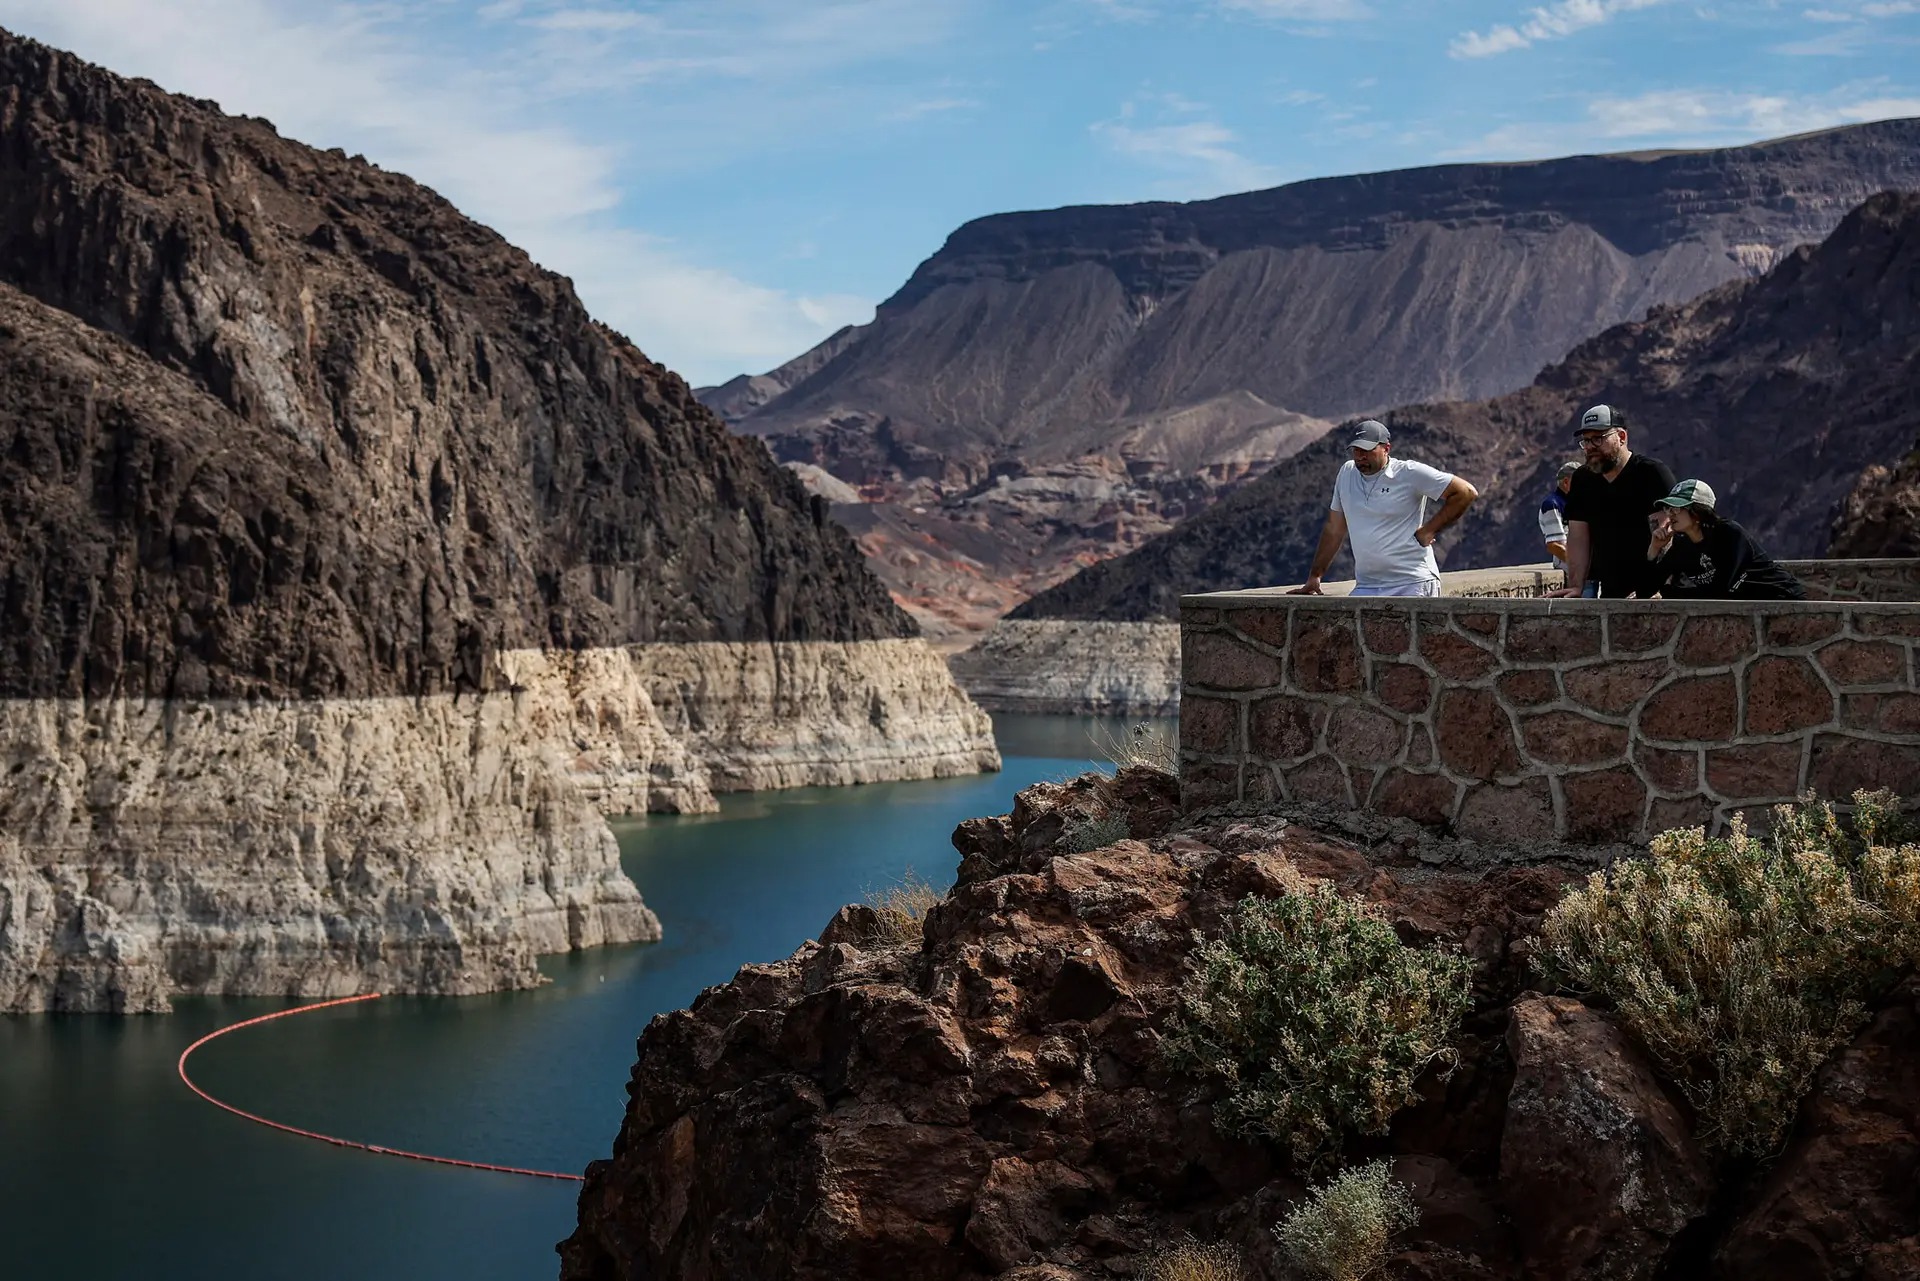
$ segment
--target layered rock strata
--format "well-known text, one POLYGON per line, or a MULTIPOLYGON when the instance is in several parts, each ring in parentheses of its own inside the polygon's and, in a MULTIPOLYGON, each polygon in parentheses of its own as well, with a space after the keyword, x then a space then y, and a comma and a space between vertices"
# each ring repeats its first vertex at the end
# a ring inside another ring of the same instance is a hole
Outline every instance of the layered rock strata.
POLYGON ((708 807, 714 788, 923 776, 994 766, 992 737, 836 524, 760 444, 730 436, 679 379, 589 317, 568 284, 406 177, 281 138, 267 122, 233 118, 0 31, 0 757, 0 811, 0 1009, 154 1009, 181 992, 473 991, 535 982, 535 953, 655 936, 659 927, 622 874, 601 810, 708 807))
POLYGON ((970 820, 957 830, 958 882, 910 944, 883 938, 870 909, 850 906, 785 962, 753 966, 645 1029, 612 1156, 589 1166, 575 1233, 560 1247, 564 1280, 911 1277, 919 1281, 1080 1281, 1141 1275, 1147 1256, 1187 1233, 1238 1247, 1254 1281, 1294 1277, 1271 1231, 1307 1190, 1275 1146, 1226 1138, 1212 1124, 1217 1094, 1169 1070, 1158 1051, 1192 947, 1245 895, 1286 895, 1304 873, 1378 905, 1405 941, 1458 945, 1474 962, 1472 995, 1451 1077, 1430 1073, 1385 1137, 1352 1143, 1352 1160, 1388 1159, 1420 1210, 1420 1223, 1394 1242, 1381 1275, 1430 1281, 1643 1281, 1680 1276, 1768 1281, 1904 1276, 1920 1226, 1910 1191, 1920 1152, 1912 1104, 1913 994, 1902 994, 1831 1064, 1786 1151, 1760 1179, 1709 1160, 1686 1110, 1608 1013, 1530 989, 1529 951, 1541 917, 1577 875, 1563 863, 1510 864, 1403 824, 1320 831, 1261 815, 1182 821, 1171 779, 1134 771, 1027 789, 1008 816, 970 820), (1076 853, 1071 836, 1094 818, 1121 819, 1130 835, 1102 849, 1076 853))

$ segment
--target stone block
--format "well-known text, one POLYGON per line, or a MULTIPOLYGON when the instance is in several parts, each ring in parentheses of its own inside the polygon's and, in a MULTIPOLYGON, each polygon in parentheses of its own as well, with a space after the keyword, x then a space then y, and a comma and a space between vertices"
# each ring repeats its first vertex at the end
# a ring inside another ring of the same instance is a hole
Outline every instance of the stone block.
POLYGON ((1833 734, 1821 734, 1814 738, 1808 773, 1808 786, 1819 798, 1844 802, 1855 790, 1888 788, 1904 799, 1920 798, 1920 742, 1900 745, 1833 734))
POLYGON ((1890 734, 1920 734, 1920 695, 1908 693, 1854 694, 1845 696, 1843 710, 1843 724, 1850 728, 1890 734))
POLYGON ((1260 762, 1248 762, 1244 768, 1242 791, 1245 801, 1255 804, 1274 804, 1285 800, 1285 793, 1279 777, 1279 767, 1260 762))
POLYGON ((1442 776, 1412 773, 1402 770, 1390 770, 1379 785, 1371 808, 1376 812, 1392 817, 1403 817, 1436 827, 1451 820, 1459 786, 1442 776))
POLYGON ((1853 625, 1858 633, 1868 636, 1890 636, 1912 638, 1920 638, 1920 610, 1907 609, 1876 614, 1857 610, 1852 616, 1853 625))
POLYGON ((1449 690, 1441 696, 1437 721, 1437 739, 1441 759, 1453 773, 1469 779, 1487 780, 1519 773, 1523 764, 1509 716, 1490 690, 1449 690))
POLYGON ((1558 663, 1598 656, 1601 652, 1601 620, 1594 615, 1571 615, 1562 617, 1515 617, 1509 621, 1504 650, 1505 658, 1511 662, 1547 662, 1558 663))
POLYGON ((1837 612, 1773 614, 1765 618, 1763 626, 1766 645, 1771 648, 1784 648, 1810 645, 1840 634, 1845 628, 1845 617, 1837 612))
POLYGON ((1629 739, 1626 727, 1599 723, 1573 712, 1557 711, 1526 718, 1522 722, 1522 731, 1528 753, 1540 762, 1558 765, 1597 765, 1623 760, 1629 739))
POLYGON ((1749 613, 1688 618, 1682 627, 1674 656, 1679 665, 1691 667, 1711 667, 1726 666, 1752 652, 1756 645, 1756 616, 1749 613))
POLYGON ((1208 755, 1239 755, 1242 751, 1239 703, 1190 695, 1183 698, 1180 705, 1179 734, 1181 750, 1208 755))
POLYGON ((1731 739, 1736 734, 1738 701, 1733 675, 1726 674, 1684 679, 1673 682, 1649 697, 1638 715, 1638 731, 1648 738, 1665 741, 1700 741, 1721 742, 1731 739))
POLYGON ((1256 651, 1226 635, 1215 633, 1201 633, 1183 636, 1183 685, 1196 689, 1249 690, 1272 688, 1280 684, 1281 664, 1279 659, 1256 651))
POLYGON ((1316 748, 1319 730, 1326 717, 1326 707, 1292 696, 1282 695, 1258 701, 1250 708, 1248 722, 1248 742, 1250 755, 1264 760, 1287 761, 1306 756, 1316 748))
POLYGON ((1523 707, 1536 706, 1556 701, 1560 694, 1554 672, 1546 670, 1534 669, 1507 673, 1500 677, 1497 684, 1501 697, 1510 704, 1523 707))
POLYGON ((1289 792, 1295 801, 1317 802, 1329 805, 1351 808, 1355 806, 1345 770, 1332 756, 1321 755, 1299 766, 1283 771, 1289 792))
POLYGON ((1194 763, 1182 761, 1180 806, 1185 812, 1236 802, 1240 797, 1240 766, 1215 763, 1194 763))
POLYGON ((1303 612, 1296 614, 1288 656, 1292 684, 1298 689, 1309 692, 1352 692, 1362 689, 1363 666, 1355 625, 1351 617, 1303 612))
POLYGON ((1452 620, 1457 627, 1490 638, 1498 636, 1502 617, 1500 613, 1477 610, 1473 611, 1457 611, 1452 614, 1452 620))
POLYGON ((1678 795, 1697 794, 1702 786, 1702 778, 1699 749, 1663 749, 1636 742, 1631 747, 1631 761, 1655 791, 1678 795))
POLYGON ((1501 843, 1530 843, 1553 840, 1555 836, 1555 814, 1551 790, 1545 779, 1533 779, 1517 786, 1483 785, 1470 786, 1460 806, 1456 829, 1459 834, 1473 840, 1501 843))
POLYGON ((1412 628, 1410 617, 1404 613, 1381 610, 1367 610, 1361 616, 1361 630, 1366 649, 1373 655, 1379 657, 1395 657, 1406 653, 1411 646, 1412 628))
POLYGON ((1220 611, 1216 609, 1182 607, 1179 620, 1182 626, 1209 627, 1216 625, 1220 622, 1220 611))
POLYGON ((1288 643, 1292 609, 1283 607, 1240 609, 1226 612, 1223 621, 1243 636, 1276 649, 1285 649, 1288 643))
POLYGON ((1669 831, 1685 829, 1710 829, 1713 825, 1715 812, 1713 803, 1702 795, 1670 799, 1655 799, 1652 804, 1646 826, 1646 833, 1651 837, 1669 831))
POLYGON ((1798 795, 1803 748, 1799 741, 1782 743, 1748 744, 1711 749, 1706 752, 1706 780, 1709 788, 1725 800, 1737 802, 1791 798, 1798 795))
POLYGON ((1347 703, 1335 709, 1330 716, 1327 731, 1327 747, 1338 759, 1349 765, 1377 766, 1392 763, 1399 758, 1405 745, 1406 733, 1403 724, 1378 711, 1347 703))
POLYGON ((1417 723, 1411 729, 1407 760, 1407 764, 1418 767, 1430 765, 1436 761, 1437 756, 1431 733, 1425 724, 1417 723))
POLYGON ((1425 671, 1408 664, 1384 663, 1375 665, 1374 676, 1376 696, 1384 705, 1409 714, 1423 714, 1432 705, 1434 681, 1425 671))
POLYGON ((1625 715, 1641 702, 1673 670, 1665 659, 1648 660, 1611 661, 1582 667, 1563 673, 1562 677, 1570 699, 1596 711, 1611 715, 1625 715))
POLYGON ((1634 841, 1639 834, 1648 798, 1646 786, 1632 770, 1623 768, 1566 776, 1560 781, 1567 808, 1566 829, 1567 839, 1576 842, 1634 841))
POLYGON ((1906 650, 1903 646, 1890 642, 1841 640, 1829 644, 1816 651, 1816 660, 1834 681, 1843 686, 1879 685, 1906 681, 1908 674, 1906 650))
POLYGON ((1834 694, 1806 658, 1769 655, 1754 662, 1746 671, 1747 696, 1745 714, 1746 733, 1757 735, 1788 733, 1831 723, 1835 716, 1834 694))
POLYGON ((1437 674, 1448 680, 1462 682, 1477 680, 1495 669, 1499 660, 1492 651, 1456 633, 1448 631, 1429 630, 1434 624, 1423 620, 1419 642, 1420 654, 1437 674))
POLYGON ((1681 620, 1679 615, 1668 613, 1643 613, 1628 604, 1611 607, 1606 618, 1608 653, 1615 657, 1644 653, 1661 649, 1671 641, 1681 620))

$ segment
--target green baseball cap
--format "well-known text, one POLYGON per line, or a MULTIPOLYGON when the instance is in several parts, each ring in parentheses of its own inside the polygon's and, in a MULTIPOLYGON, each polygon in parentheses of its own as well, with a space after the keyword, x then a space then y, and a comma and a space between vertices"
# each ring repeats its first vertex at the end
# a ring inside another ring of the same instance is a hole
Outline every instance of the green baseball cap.
POLYGON ((1656 501, 1660 504, 1675 508, 1698 505, 1711 509, 1715 508, 1716 498, 1713 489, 1705 482, 1694 478, 1678 482, 1666 496, 1656 501))

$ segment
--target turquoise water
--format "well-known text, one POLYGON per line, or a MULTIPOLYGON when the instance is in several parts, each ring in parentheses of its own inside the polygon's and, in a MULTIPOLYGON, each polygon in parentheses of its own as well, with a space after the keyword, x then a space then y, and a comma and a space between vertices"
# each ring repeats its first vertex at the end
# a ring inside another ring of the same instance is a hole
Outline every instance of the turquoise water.
MULTIPOLYGON (((617 821, 625 866, 665 925, 665 941, 550 958, 543 966, 554 982, 536 991, 467 998, 388 998, 238 1032, 195 1054, 194 1079, 221 1099, 287 1123, 372 1143, 495 1163, 575 1172, 612 1149, 637 1036, 654 1014, 686 1005, 703 987, 726 981, 741 964, 779 959, 820 930, 840 905, 896 883, 910 871, 943 886, 957 861, 948 836, 962 818, 1005 812, 1019 787, 1084 771, 1098 753, 1092 736, 1118 728, 1083 718, 996 718, 1006 770, 974 778, 723 797, 720 814, 617 821)), ((0 1018, 0 1272, 11 1281, 224 1278, 297 1281, 400 1278, 523 1279, 555 1276, 554 1244, 572 1231, 578 1185, 438 1167, 335 1148, 258 1127, 194 1099, 174 1076, 178 1053, 207 1031, 296 1001, 181 1001, 174 1016, 122 1019, 52 1015, 0 1018)))

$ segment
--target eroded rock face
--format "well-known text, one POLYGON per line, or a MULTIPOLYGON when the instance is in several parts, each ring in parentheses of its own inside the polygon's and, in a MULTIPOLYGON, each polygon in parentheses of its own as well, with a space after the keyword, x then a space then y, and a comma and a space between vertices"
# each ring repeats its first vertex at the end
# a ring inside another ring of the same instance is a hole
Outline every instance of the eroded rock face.
POLYGON ((1687 1122, 1643 1058, 1613 1023, 1570 998, 1534 997, 1512 1007, 1506 1040, 1515 1067, 1502 1140, 1500 1186, 1530 1276, 1607 1281, 1635 1281, 1657 1275, 1673 1239, 1706 1208, 1715 1186, 1709 1163, 1691 1136, 1687 1122))
POLYGON ((1404 1116, 1382 1148, 1401 1153, 1427 1220, 1405 1243, 1410 1276, 1515 1276, 1494 1191, 1507 1075, 1499 1034, 1505 1003, 1525 980, 1523 940, 1572 873, 1551 868, 1430 869, 1388 843, 1374 853, 1272 820, 1250 820, 1179 831, 1174 784, 1163 776, 1132 769, 1110 783, 1044 784, 1022 793, 1011 816, 969 820, 954 835, 963 860, 956 889, 929 917, 920 948, 879 946, 861 909, 850 909, 785 963, 752 967, 646 1030, 613 1160, 591 1167, 578 1231, 561 1249, 567 1278, 948 1277, 1118 1275, 1145 1248, 1184 1228, 1238 1239, 1265 1268, 1275 1267, 1270 1227, 1300 1189, 1263 1146, 1226 1138, 1213 1127, 1211 1103, 1162 1067, 1156 1048, 1196 929, 1208 932, 1247 893, 1278 894, 1290 866, 1381 902, 1406 938, 1463 945, 1477 960, 1478 1012, 1465 1035, 1462 1070, 1404 1116), (1089 816, 1122 814, 1132 837, 1085 854, 1062 845, 1089 816))

